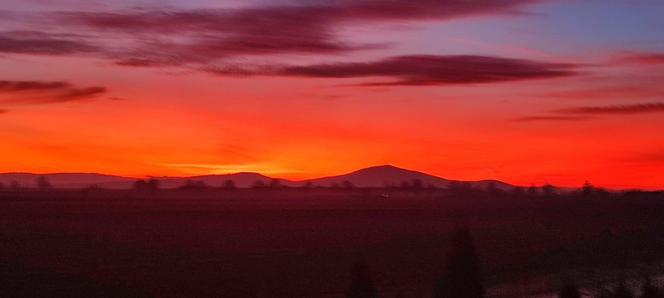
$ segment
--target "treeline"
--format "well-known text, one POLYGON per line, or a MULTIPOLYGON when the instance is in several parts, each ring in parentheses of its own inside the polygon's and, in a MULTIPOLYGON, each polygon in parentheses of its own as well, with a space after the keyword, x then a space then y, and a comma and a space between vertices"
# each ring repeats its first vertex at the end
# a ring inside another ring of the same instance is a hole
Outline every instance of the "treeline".
MULTIPOLYGON (((490 182, 482 184, 475 184, 470 182, 450 181, 444 188, 424 183, 418 179, 403 181, 399 184, 377 187, 359 187, 348 181, 326 185, 316 185, 309 181, 296 186, 286 184, 282 179, 257 180, 248 187, 239 187, 234 180, 226 180, 219 184, 212 185, 200 180, 186 180, 177 187, 163 187, 161 180, 154 178, 136 180, 131 187, 132 190, 142 192, 152 192, 164 189, 197 190, 212 190, 216 189, 231 190, 243 188, 262 190, 293 189, 363 190, 370 189, 377 189, 384 190, 386 194, 393 192, 403 193, 426 194, 441 192, 448 194, 471 197, 478 196, 525 198, 598 198, 623 197, 664 197, 664 191, 643 191, 639 190, 623 191, 610 191, 601 187, 597 187, 588 182, 576 189, 562 188, 549 184, 541 186, 531 186, 527 187, 506 185, 495 182, 490 182)), ((17 181, 13 181, 7 184, 0 182, 0 192, 39 191, 46 192, 58 189, 44 176, 39 176, 31 186, 22 185, 17 181)), ((91 185, 83 188, 83 190, 103 190, 103 186, 91 185)))

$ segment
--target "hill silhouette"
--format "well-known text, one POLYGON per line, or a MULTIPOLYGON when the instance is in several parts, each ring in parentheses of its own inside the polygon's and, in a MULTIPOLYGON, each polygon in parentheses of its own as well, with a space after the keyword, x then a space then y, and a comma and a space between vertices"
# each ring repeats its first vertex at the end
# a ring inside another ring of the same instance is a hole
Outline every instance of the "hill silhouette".
POLYGON ((424 185, 431 185, 437 187, 448 187, 450 180, 438 177, 421 172, 400 168, 390 165, 382 165, 362 169, 346 174, 308 180, 315 185, 324 186, 329 186, 333 184, 341 184, 347 181, 358 187, 395 187, 399 186, 404 182, 412 183, 414 180, 418 180, 424 185))
MULTIPOLYGON (((228 174, 179 177, 152 177, 158 180, 161 188, 177 188, 190 181, 202 182, 210 187, 218 187, 230 179, 236 186, 241 188, 250 187, 258 181, 267 184, 274 179, 278 179, 281 185, 293 187, 298 187, 310 183, 314 186, 326 187, 348 183, 356 187, 399 187, 406 183, 420 183, 424 187, 431 186, 441 188, 446 188, 453 182, 464 182, 473 187, 486 188, 490 185, 503 189, 508 189, 514 186, 497 180, 463 181, 450 180, 421 172, 397 167, 390 165, 383 165, 365 168, 345 174, 297 181, 271 177, 259 173, 245 172, 228 174)), ((45 177, 55 188, 82 188, 92 186, 111 189, 129 189, 138 178, 109 175, 94 173, 62 173, 46 174, 24 173, 2 173, 0 177, 0 183, 7 185, 15 181, 24 187, 35 187, 38 177, 45 177)))

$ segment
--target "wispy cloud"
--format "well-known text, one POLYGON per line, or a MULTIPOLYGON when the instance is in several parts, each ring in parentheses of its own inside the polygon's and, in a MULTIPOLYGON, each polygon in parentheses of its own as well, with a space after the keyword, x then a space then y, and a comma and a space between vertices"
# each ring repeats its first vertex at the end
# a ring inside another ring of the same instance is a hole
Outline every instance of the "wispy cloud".
POLYGON ((99 50, 92 45, 86 42, 71 36, 64 36, 60 34, 51 34, 42 32, 30 31, 6 31, 0 33, 0 53, 25 54, 48 55, 69 55, 95 52, 99 50))
POLYGON ((544 116, 529 116, 517 118, 514 119, 514 121, 519 122, 528 122, 549 121, 581 121, 591 119, 590 117, 578 116, 561 116, 551 115, 548 115, 544 116))
POLYGON ((0 81, 0 104, 11 105, 20 105, 41 104, 65 102, 89 99, 98 96, 107 92, 106 87, 77 87, 67 82, 58 81, 54 82, 32 81, 0 81))
POLYGON ((616 59, 618 62, 640 64, 647 65, 664 64, 664 53, 644 52, 628 52, 621 54, 617 55, 616 59))
POLYGON ((637 114, 652 113, 660 113, 664 112, 664 103, 657 102, 653 103, 630 104, 622 105, 598 106, 591 106, 575 107, 557 110, 556 112, 564 114, 591 115, 600 115, 604 114, 623 115, 637 114))

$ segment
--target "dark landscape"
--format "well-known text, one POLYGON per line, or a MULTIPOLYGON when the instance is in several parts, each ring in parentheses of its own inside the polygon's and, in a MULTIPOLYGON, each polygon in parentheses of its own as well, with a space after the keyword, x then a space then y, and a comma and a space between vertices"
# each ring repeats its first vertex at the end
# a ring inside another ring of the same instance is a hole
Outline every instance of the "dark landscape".
POLYGON ((608 191, 587 185, 576 190, 561 190, 551 186, 526 188, 503 185, 450 182, 445 188, 423 184, 420 174, 388 166, 360 170, 362 180, 368 176, 404 182, 391 187, 357 187, 352 181, 358 174, 343 176, 346 180, 338 185, 306 184, 288 186, 276 182, 258 183, 252 187, 238 188, 229 182, 213 185, 184 182, 177 188, 160 188, 158 179, 153 189, 138 181, 133 189, 106 189, 99 187, 75 189, 56 189, 43 177, 34 187, 4 188, 0 193, 2 292, 12 296, 129 297, 344 297, 352 280, 351 269, 359 256, 364 259, 380 297, 429 297, 436 279, 445 270, 452 231, 465 226, 474 238, 488 297, 532 297, 556 293, 562 282, 571 278, 588 292, 608 288, 621 278, 640 282, 645 276, 655 278, 663 273, 664 248, 664 192, 608 191))

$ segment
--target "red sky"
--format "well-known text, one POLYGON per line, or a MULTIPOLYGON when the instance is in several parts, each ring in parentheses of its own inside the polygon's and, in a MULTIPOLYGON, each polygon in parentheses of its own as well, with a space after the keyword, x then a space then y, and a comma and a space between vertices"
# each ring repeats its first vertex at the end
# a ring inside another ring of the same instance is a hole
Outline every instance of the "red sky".
POLYGON ((0 172, 95 172, 134 176, 189 175, 254 171, 273 176, 297 179, 337 174, 372 165, 392 164, 452 179, 496 179, 523 185, 550 183, 562 186, 577 186, 588 180, 599 186, 657 188, 664 187, 664 38, 661 33, 664 4, 658 1, 545 1, 511 0, 470 2, 457 0, 411 2, 407 1, 149 1, 63 1, 56 6, 47 1, 9 1, 0 10, 0 172))

